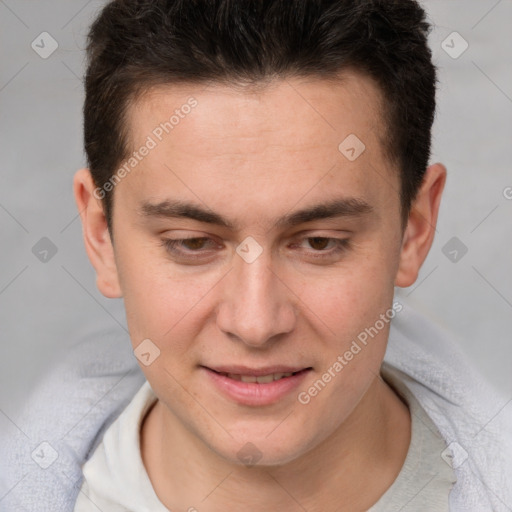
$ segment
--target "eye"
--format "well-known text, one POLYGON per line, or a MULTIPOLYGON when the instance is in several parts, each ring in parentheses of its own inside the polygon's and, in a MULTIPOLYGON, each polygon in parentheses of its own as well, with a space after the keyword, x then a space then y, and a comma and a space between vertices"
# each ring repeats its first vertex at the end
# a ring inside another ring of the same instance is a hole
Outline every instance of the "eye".
POLYGON ((302 239, 302 242, 307 242, 309 246, 314 250, 308 251, 313 258, 324 258, 333 256, 346 251, 350 248, 350 239, 342 239, 327 237, 308 237, 302 239))
POLYGON ((324 237, 310 237, 306 239, 310 245, 312 247, 316 250, 324 250, 329 243, 330 242, 334 240, 335 239, 324 237))
POLYGON ((212 239, 205 237, 191 237, 193 238, 175 239, 163 239, 161 244, 170 253, 177 255, 190 256, 194 257, 194 253, 206 252, 203 249, 209 245, 215 248, 219 246, 212 239))

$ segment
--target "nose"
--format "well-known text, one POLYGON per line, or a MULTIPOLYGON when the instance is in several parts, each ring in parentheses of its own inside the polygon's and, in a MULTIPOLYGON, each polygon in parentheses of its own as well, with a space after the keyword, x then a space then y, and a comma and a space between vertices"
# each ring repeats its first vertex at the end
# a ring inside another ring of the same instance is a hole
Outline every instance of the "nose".
POLYGON ((233 269, 223 281, 223 287, 221 291, 222 301, 217 310, 217 325, 221 331, 253 348, 264 348, 284 334, 290 333, 295 327, 297 317, 293 294, 285 284, 283 280, 272 267, 271 257, 264 252, 253 262, 249 263, 235 253, 233 261, 233 269))

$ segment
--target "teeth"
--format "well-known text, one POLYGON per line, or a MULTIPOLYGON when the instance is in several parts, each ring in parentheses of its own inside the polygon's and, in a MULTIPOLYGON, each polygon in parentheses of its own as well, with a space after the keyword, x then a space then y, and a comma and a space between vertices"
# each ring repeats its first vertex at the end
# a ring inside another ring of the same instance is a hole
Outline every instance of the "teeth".
POLYGON ((256 381, 261 384, 269 383, 274 381, 274 374, 270 374, 268 375, 260 376, 256 377, 256 381))
POLYGON ((263 384, 270 383, 276 380, 290 376, 294 373, 290 372, 284 373, 278 373, 270 374, 259 376, 255 376, 235 374, 230 373, 228 374, 222 374, 225 375, 231 379, 248 383, 258 383, 263 384))

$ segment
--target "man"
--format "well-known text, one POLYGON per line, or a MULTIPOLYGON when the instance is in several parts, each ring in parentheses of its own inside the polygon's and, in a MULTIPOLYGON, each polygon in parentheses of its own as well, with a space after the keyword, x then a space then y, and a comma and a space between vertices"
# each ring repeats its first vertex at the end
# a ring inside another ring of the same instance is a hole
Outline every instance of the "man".
POLYGON ((415 1, 175 1, 123 0, 108 3, 93 24, 89 36, 84 117, 85 145, 89 166, 75 174, 75 195, 83 226, 86 249, 97 275, 97 286, 106 297, 123 297, 132 346, 148 381, 109 429, 84 468, 84 481, 74 510, 287 510, 329 511, 449 510, 449 493, 457 479, 445 456, 448 443, 395 368, 383 363, 391 321, 403 308, 394 298, 394 288, 413 285, 432 243, 447 170, 441 163, 429 165, 431 128, 434 116, 436 75, 427 43, 428 28, 423 11, 415 1))

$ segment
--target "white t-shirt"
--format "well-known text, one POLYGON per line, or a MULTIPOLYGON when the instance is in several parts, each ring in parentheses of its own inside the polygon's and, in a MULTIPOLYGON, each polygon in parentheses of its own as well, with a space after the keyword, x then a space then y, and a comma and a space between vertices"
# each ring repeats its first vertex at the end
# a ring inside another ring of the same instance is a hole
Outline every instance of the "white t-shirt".
MULTIPOLYGON (((84 479, 73 512, 166 512, 170 512, 157 497, 143 463, 140 450, 140 427, 146 414, 157 399, 148 382, 145 382, 127 407, 108 429, 91 457, 83 466, 84 479)), ((401 382, 400 372, 384 362, 381 369, 381 375, 408 404, 412 418, 410 446, 402 469, 390 488, 368 512, 425 512, 445 512, 449 510, 448 494, 456 480, 453 470, 440 456, 447 446, 434 424, 412 394, 401 382)))

